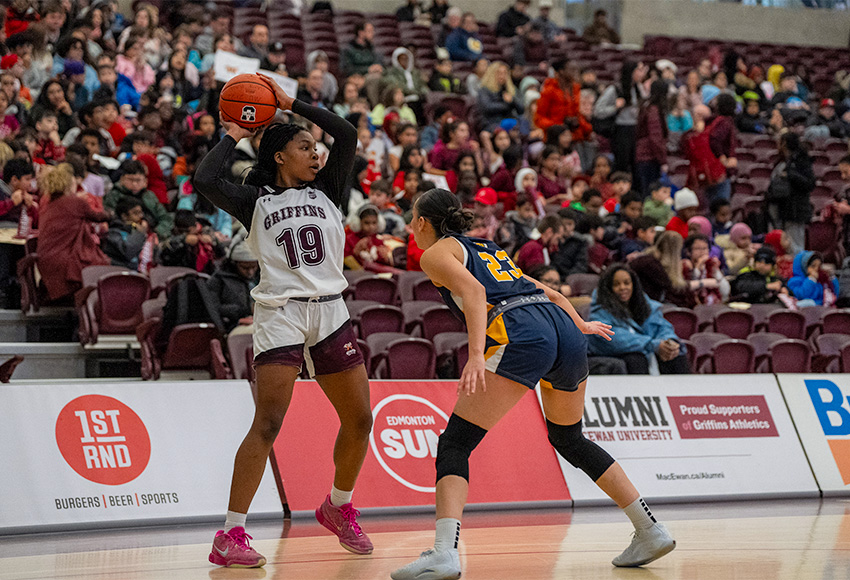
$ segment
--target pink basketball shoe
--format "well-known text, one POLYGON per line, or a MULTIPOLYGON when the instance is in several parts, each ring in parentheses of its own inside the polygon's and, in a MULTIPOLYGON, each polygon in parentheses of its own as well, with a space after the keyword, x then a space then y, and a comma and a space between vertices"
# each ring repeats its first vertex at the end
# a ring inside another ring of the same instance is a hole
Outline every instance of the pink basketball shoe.
POLYGON ((248 539, 253 539, 245 531, 242 526, 232 528, 228 533, 220 529, 215 537, 209 559, 211 563, 222 566, 234 568, 255 568, 262 567, 267 560, 249 545, 248 539))
POLYGON ((351 502, 339 507, 333 505, 330 501, 330 494, 323 503, 315 512, 317 521, 339 537, 340 544, 346 549, 353 553, 363 555, 372 553, 373 546, 367 535, 363 532, 356 520, 361 513, 354 509, 351 502))

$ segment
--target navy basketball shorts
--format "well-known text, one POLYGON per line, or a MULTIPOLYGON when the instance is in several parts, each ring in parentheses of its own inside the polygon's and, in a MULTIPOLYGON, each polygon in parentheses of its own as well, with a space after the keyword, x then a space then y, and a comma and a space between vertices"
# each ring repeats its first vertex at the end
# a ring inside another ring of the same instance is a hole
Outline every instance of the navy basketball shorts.
POLYGON ((256 302, 254 314, 254 365, 278 364, 300 368, 305 363, 310 376, 340 373, 365 363, 351 323, 349 313, 342 298, 327 302, 289 300, 283 307, 269 307, 256 302))
POLYGON ((497 316, 488 327, 485 348, 486 370, 534 389, 538 382, 545 388, 574 392, 589 374, 587 358, 587 340, 564 310, 553 303, 540 303, 514 308, 497 316))

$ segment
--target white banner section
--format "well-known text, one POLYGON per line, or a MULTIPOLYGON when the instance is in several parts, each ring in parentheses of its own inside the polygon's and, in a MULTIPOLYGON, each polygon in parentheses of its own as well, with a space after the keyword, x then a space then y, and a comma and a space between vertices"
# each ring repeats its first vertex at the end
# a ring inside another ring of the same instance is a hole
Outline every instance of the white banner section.
MULTIPOLYGON (((252 421, 254 405, 249 384, 245 381, 189 381, 176 383, 149 382, 4 385, 0 392, 0 521, 0 531, 25 528, 89 526, 104 522, 225 515, 235 454, 252 421)), ((251 508, 251 513, 282 513, 282 507, 271 470, 268 466, 251 508)))
MULTIPOLYGON (((618 461, 644 498, 673 500, 684 498, 725 498, 780 494, 817 495, 818 489, 773 375, 689 375, 685 376, 593 376, 588 380, 584 419, 584 436, 602 446, 618 461)), ((600 502, 608 498, 585 474, 559 457, 567 485, 575 502, 600 502)))
POLYGON ((788 404, 793 419, 821 490, 828 495, 850 495, 850 400, 850 374, 830 374, 808 375, 784 374, 778 376, 780 386, 788 404))

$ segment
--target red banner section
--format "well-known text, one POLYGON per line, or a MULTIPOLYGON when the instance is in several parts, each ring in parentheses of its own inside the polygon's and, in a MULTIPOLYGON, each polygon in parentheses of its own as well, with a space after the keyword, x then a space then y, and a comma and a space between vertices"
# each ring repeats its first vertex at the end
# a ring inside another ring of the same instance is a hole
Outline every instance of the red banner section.
POLYGON ((778 437, 777 429, 764 396, 710 396, 668 397, 668 402, 682 439, 697 439, 767 437, 778 437))
MULTIPOLYGON (((455 382, 441 381, 407 382, 371 381, 371 399, 374 421, 368 453, 355 490, 354 504, 359 508, 432 505, 434 501, 435 469, 434 465, 439 434, 444 430, 457 397, 455 382)), ((535 395, 530 391, 487 436, 474 452, 470 461, 470 485, 469 504, 571 500, 554 451, 548 442, 545 424, 535 395)), ((275 446, 275 452, 290 507, 294 510, 314 509, 323 501, 333 482, 333 448, 339 424, 335 411, 315 382, 304 381, 296 384, 293 399, 275 446)))

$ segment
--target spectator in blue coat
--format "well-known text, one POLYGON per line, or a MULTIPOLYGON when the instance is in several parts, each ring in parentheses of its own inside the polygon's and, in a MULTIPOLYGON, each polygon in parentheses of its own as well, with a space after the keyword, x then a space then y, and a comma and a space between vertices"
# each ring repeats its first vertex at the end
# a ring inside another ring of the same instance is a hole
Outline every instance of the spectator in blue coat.
POLYGON ((823 261, 822 257, 818 252, 804 251, 797 254, 793 262, 793 276, 787 283, 788 288, 798 300, 798 306, 802 307, 814 305, 823 306, 831 306, 835 303, 839 290, 837 279, 831 276, 821 268, 823 261))
POLYGON ((463 15, 460 27, 454 29, 447 37, 445 47, 448 51, 452 61, 465 61, 474 62, 481 58, 483 51, 483 45, 477 33, 478 27, 475 15, 469 11, 463 15))
POLYGON ((614 264, 604 273, 592 298, 590 318, 613 326, 614 334, 611 341, 597 339, 588 336, 588 352, 592 355, 615 357, 625 361, 629 374, 686 374, 691 373, 685 351, 671 324, 663 317, 660 303, 650 299, 644 294, 639 278, 629 267, 623 264, 614 264))

